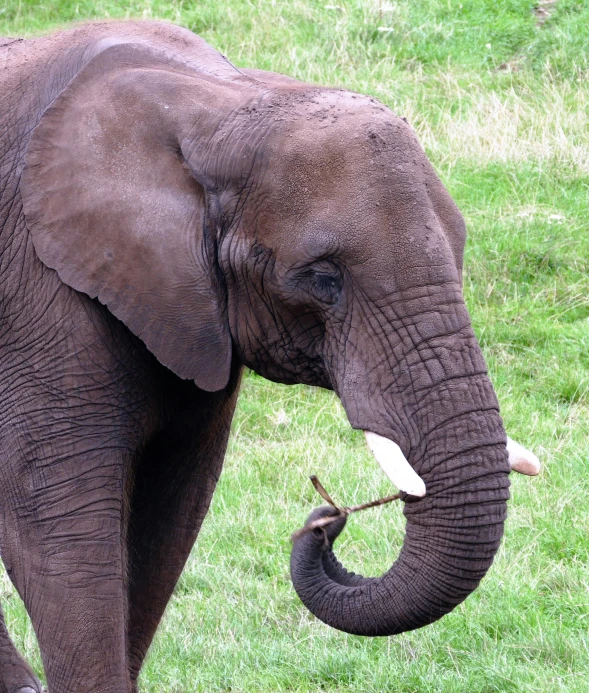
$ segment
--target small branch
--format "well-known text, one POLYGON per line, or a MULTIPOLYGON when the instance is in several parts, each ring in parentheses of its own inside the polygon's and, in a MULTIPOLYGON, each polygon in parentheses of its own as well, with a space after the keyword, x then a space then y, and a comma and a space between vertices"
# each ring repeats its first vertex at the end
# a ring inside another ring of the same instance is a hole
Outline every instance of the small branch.
POLYGON ((331 498, 321 483, 316 475, 312 475, 309 477, 315 489, 319 494, 328 504, 337 509, 340 509, 331 498))
POLYGON ((400 499, 401 494, 396 494, 379 499, 348 508, 343 508, 347 515, 356 512, 373 507, 375 507, 386 504, 393 501, 400 499))
POLYGON ((370 508, 383 505, 399 499, 401 494, 396 494, 379 499, 354 506, 341 508, 336 505, 316 476, 312 475, 310 479, 314 487, 322 498, 338 511, 338 515, 329 516, 317 519, 312 522, 291 535, 291 541, 295 541, 302 536, 315 529, 324 527, 332 523, 338 519, 343 515, 347 515, 370 508))
POLYGON ((330 524, 341 517, 344 513, 341 509, 338 515, 325 517, 315 520, 311 523, 296 531, 291 535, 291 541, 293 542, 308 533, 318 528, 321 528, 330 524))

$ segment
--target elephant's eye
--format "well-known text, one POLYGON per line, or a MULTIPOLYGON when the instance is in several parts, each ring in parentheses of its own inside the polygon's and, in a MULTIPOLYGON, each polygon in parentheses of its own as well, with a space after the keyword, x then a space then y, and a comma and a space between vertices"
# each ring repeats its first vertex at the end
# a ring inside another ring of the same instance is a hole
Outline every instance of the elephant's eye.
POLYGON ((343 283, 342 275, 337 267, 331 265, 328 267, 322 267, 314 268, 310 274, 308 284, 308 291, 317 299, 325 303, 332 304, 336 302, 339 296, 343 283))

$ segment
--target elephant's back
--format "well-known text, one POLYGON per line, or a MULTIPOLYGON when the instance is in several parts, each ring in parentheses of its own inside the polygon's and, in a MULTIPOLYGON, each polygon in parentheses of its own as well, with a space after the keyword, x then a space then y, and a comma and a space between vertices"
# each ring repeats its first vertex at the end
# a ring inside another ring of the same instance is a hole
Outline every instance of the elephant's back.
POLYGON ((25 39, 19 38, 3 36, 0 36, 0 49, 4 48, 10 44, 22 41, 25 39))

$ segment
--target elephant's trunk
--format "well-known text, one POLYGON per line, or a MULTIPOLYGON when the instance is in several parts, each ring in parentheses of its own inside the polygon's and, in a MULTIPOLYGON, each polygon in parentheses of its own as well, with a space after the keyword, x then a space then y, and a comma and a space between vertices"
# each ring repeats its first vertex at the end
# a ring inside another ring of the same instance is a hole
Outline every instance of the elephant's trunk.
MULTIPOLYGON (((427 427, 428 416, 414 416, 422 433, 422 441, 408 455, 408 460, 425 481, 427 496, 419 500, 408 498, 404 510, 407 520, 406 536, 400 555, 388 572, 379 578, 367 578, 347 572, 332 553, 332 543, 345 524, 345 518, 302 535, 294 543, 291 560, 291 575, 297 593, 309 610, 325 623, 348 633, 371 636, 393 635, 429 624, 450 611, 474 590, 491 565, 502 536, 509 490, 506 438, 490 383, 484 374, 468 378, 468 388, 456 383, 436 387, 423 399, 459 400, 457 407, 445 408, 443 424, 427 427), (467 392, 475 392, 476 403, 468 396, 467 392)), ((336 511, 325 508, 314 512, 310 519, 336 511)))

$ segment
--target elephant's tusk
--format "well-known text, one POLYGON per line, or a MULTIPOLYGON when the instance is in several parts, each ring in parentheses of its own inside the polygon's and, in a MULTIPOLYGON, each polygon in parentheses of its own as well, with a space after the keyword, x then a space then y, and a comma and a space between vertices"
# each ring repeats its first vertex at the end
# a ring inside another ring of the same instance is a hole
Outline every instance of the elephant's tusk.
POLYGON ((533 476, 539 474, 541 467, 540 462, 536 455, 526 449, 518 443, 508 437, 507 440, 507 449, 509 458, 509 462, 511 469, 522 474, 533 476))
POLYGON ((412 468, 398 445, 389 439, 372 432, 364 431, 368 445, 384 472, 397 488, 413 496, 422 497, 426 495, 426 488, 424 482, 412 468))

